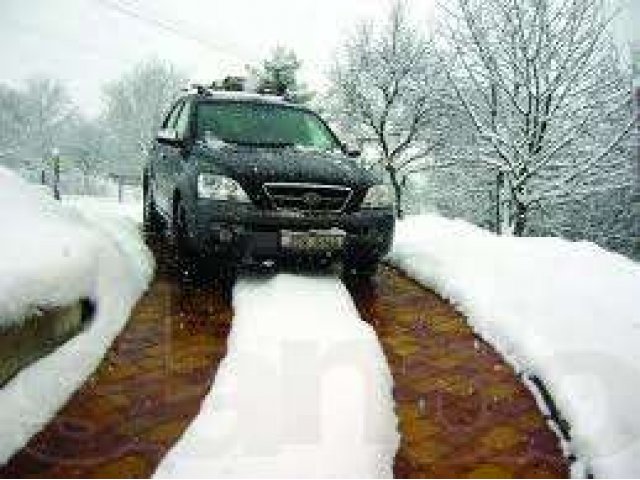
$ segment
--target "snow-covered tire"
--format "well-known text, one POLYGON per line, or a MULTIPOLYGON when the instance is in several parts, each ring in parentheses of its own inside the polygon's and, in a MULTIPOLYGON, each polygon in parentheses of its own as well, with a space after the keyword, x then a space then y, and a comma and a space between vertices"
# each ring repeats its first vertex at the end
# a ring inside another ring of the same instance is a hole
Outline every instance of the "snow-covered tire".
POLYGON ((345 276, 358 279, 369 279, 374 277, 377 273, 379 265, 379 261, 377 260, 375 261, 362 262, 352 261, 345 261, 343 268, 343 272, 345 276))
POLYGON ((203 274, 209 278, 217 280, 227 281, 228 280, 233 281, 237 273, 237 268, 234 262, 227 258, 219 256, 211 256, 203 264, 203 274))
POLYGON ((209 283, 216 285, 222 296, 225 301, 230 302, 231 300, 233 286, 237 277, 237 265, 232 261, 227 258, 213 256, 200 263, 199 273, 199 277, 209 283))
POLYGON ((188 233, 186 219, 186 213, 182 205, 178 202, 174 207, 174 211, 172 217, 169 242, 171 246, 171 260, 173 269, 178 276, 183 279, 192 279, 198 275, 197 269, 198 265, 197 256, 190 246, 188 240, 188 233))
POLYGON ((155 203, 152 192, 150 191, 149 187, 146 183, 143 189, 143 231, 146 236, 161 234, 164 230, 165 226, 162 218, 158 212, 155 203))

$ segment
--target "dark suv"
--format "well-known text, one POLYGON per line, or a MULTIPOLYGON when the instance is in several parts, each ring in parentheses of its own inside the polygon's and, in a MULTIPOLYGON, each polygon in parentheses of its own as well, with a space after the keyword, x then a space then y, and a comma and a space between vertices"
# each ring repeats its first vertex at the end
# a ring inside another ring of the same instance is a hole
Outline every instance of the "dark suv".
POLYGON ((324 259, 342 259, 346 272, 369 276, 375 272, 378 262, 388 251, 392 241, 395 220, 391 193, 380 177, 359 166, 355 158, 359 153, 347 149, 319 116, 312 111, 279 98, 246 93, 199 91, 185 95, 176 102, 164 121, 152 148, 143 175, 145 228, 150 229, 168 229, 170 238, 182 255, 193 255, 210 265, 236 265, 292 257, 318 257, 324 259))

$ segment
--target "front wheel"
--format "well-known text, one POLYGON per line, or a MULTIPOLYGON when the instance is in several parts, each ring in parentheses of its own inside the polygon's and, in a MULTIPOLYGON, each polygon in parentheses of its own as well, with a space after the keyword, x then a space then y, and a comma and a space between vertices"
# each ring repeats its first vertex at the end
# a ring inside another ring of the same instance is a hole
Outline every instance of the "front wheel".
POLYGON ((164 223, 159 213, 158 213, 152 193, 148 184, 148 180, 145 179, 145 184, 143 190, 143 226, 144 234, 148 236, 162 233, 164 229, 164 223))
POLYGON ((174 208, 171 224, 170 235, 170 247, 171 245, 173 267, 178 276, 186 280, 197 276, 197 270, 198 264, 197 257, 189 244, 186 217, 186 212, 181 204, 177 203, 174 208))
POLYGON ((345 260, 343 267, 344 276, 361 279, 369 279, 375 276, 377 273, 379 265, 379 260, 369 261, 353 261, 345 260))
POLYGON ((206 282, 217 286, 225 301, 231 302, 233 286, 237 278, 238 270, 237 264, 231 259, 215 255, 213 256, 206 256, 199 264, 198 275, 200 279, 206 282))

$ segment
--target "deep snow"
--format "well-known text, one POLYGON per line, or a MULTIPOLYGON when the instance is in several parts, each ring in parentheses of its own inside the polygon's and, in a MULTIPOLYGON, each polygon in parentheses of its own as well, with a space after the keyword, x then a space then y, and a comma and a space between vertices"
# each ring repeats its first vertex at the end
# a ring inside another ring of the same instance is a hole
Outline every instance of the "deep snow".
POLYGON ((83 297, 91 297, 94 290, 95 265, 102 241, 91 229, 85 227, 76 213, 63 208, 50 198, 51 193, 41 187, 28 184, 17 177, 10 171, 0 168, 0 223, 2 227, 0 235, 0 325, 20 322, 33 308, 69 304, 83 297))
POLYGON ((163 460, 156 473, 156 477, 240 477, 247 478, 302 477, 391 477, 393 460, 399 439, 392 395, 392 378, 375 333, 359 316, 345 287, 336 277, 309 277, 281 274, 269 279, 240 279, 233 289, 234 316, 226 356, 220 364, 210 393, 204 401, 200 412, 182 438, 163 460))
POLYGON ((74 195, 64 195, 62 199, 63 204, 74 206, 78 210, 82 211, 84 216, 91 216, 95 215, 101 218, 106 217, 120 219, 124 217, 137 224, 142 224, 143 211, 142 200, 134 198, 128 198, 122 203, 118 201, 117 197, 101 197, 74 195))
MULTIPOLYGON (((423 215, 408 218, 399 223, 390 262, 452 302, 467 318, 480 335, 496 347, 518 370, 535 374, 542 378, 571 427, 572 440, 570 447, 590 466, 597 477, 640 477, 640 264, 586 242, 571 242, 556 238, 526 238, 500 237, 459 220, 450 220, 434 215, 423 215)), ((577 462, 573 470, 574 475, 584 474, 584 463, 577 462)))
POLYGON ((0 323, 19 325, 22 319, 36 308, 70 304, 83 297, 91 298, 98 304, 94 317, 85 330, 52 353, 21 372, 0 390, 0 464, 5 463, 11 455, 25 444, 57 411, 77 388, 95 369, 114 338, 124 325, 132 307, 146 287, 153 273, 153 259, 141 240, 137 225, 125 216, 101 215, 97 208, 90 210, 69 206, 53 200, 49 191, 27 183, 8 170, 0 167, 0 226, 0 323))

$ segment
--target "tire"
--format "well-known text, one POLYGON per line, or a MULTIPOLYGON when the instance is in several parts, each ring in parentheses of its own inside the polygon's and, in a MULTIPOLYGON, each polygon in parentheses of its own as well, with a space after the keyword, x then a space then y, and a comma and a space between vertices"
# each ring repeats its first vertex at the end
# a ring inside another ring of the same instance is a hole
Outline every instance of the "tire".
POLYGON ((143 188, 143 233, 147 236, 157 235, 163 233, 165 225, 156 207, 152 192, 150 190, 147 178, 144 181, 145 184, 143 188))
POLYGON ((344 275, 352 278, 366 280, 373 278, 377 273, 379 265, 379 259, 374 261, 345 261, 343 268, 344 275))
POLYGON ((203 264, 203 268, 205 268, 207 273, 211 278, 220 279, 234 278, 237 269, 235 263, 230 259, 220 256, 211 256, 206 259, 203 264))
POLYGON ((170 239, 172 263, 173 268, 178 277, 184 280, 191 280, 197 277, 197 265, 198 267, 197 257, 191 248, 188 241, 188 233, 186 219, 186 212, 179 201, 174 207, 171 224, 170 239))
POLYGON ((215 285, 220 292, 224 301, 230 303, 232 299, 232 292, 237 276, 237 265, 232 261, 226 258, 213 256, 205 259, 200 263, 199 273, 199 277, 208 283, 215 285))

